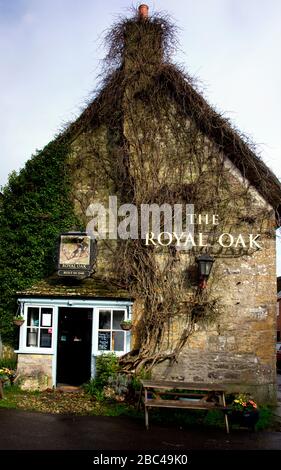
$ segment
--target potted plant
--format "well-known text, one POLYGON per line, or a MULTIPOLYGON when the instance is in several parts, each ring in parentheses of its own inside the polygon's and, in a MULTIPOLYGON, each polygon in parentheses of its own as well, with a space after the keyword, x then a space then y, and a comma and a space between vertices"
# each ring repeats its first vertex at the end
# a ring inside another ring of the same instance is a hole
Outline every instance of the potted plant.
POLYGON ((233 401, 229 407, 227 412, 229 416, 232 423, 235 423, 245 427, 251 428, 254 430, 256 424, 259 418, 259 412, 257 404, 248 394, 238 394, 233 401))
POLYGON ((20 315, 16 315, 18 316, 13 317, 13 323, 18 326, 21 326, 24 322, 24 317, 20 315))
POLYGON ((7 381, 9 380, 11 385, 12 385, 16 376, 16 375, 15 371, 5 367, 1 367, 3 368, 0 368, 0 399, 2 399, 4 398, 3 389, 3 384, 7 381))
POLYGON ((124 330, 130 330, 132 327, 132 321, 130 320, 122 320, 120 323, 121 328, 124 330))

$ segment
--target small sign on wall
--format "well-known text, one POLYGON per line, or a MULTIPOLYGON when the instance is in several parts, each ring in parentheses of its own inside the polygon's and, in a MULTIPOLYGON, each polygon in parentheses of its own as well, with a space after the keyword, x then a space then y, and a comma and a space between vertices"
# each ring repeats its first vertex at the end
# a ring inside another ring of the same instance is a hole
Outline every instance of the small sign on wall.
POLYGON ((92 271, 95 254, 95 242, 85 233, 69 233, 61 234, 60 238, 58 268, 58 275, 69 277, 84 278, 90 276, 92 271))
POLYGON ((46 327, 51 327, 52 325, 52 314, 50 313, 42 313, 41 324, 41 326, 46 327))

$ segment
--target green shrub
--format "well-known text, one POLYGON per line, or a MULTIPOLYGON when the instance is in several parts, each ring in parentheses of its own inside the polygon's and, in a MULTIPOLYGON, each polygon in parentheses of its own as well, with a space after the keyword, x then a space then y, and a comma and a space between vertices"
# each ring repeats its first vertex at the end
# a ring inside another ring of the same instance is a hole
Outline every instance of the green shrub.
POLYGON ((17 366, 17 360, 13 358, 9 358, 3 359, 5 358, 1 359, 0 360, 0 368, 7 368, 12 370, 16 370, 17 366))
POLYGON ((15 346, 17 341, 18 331, 12 323, 12 319, 17 311, 16 292, 27 288, 39 280, 52 274, 56 268, 54 255, 57 249, 58 234, 70 230, 79 230, 81 225, 75 216, 71 196, 71 176, 67 160, 70 152, 69 143, 65 138, 59 138, 50 143, 41 151, 35 154, 18 174, 14 172, 10 175, 8 184, 3 188, 1 197, 0 224, 1 228, 0 247, 0 257, 2 265, 6 268, 0 270, 0 329, 3 343, 15 346))
POLYGON ((109 387, 113 390, 115 394, 119 396, 123 395, 124 396, 128 394, 128 388, 131 382, 131 377, 126 374, 117 373, 115 376, 110 376, 108 379, 108 383, 109 387))
POLYGON ((272 425, 273 421, 273 413, 271 408, 265 405, 263 405, 259 407, 259 417, 258 421, 256 425, 256 430, 259 430, 268 428, 272 425))
POLYGON ((131 376, 130 385, 133 390, 138 391, 141 389, 141 380, 147 380, 151 379, 151 374, 150 370, 149 372, 144 369, 142 369, 137 373, 139 374, 131 376))
POLYGON ((203 420, 203 424, 207 426, 211 426, 224 428, 225 426, 224 419, 224 415, 221 410, 218 410, 214 409, 212 410, 208 410, 208 411, 203 420))
POLYGON ((96 362, 96 371, 95 382, 98 388, 102 389, 106 385, 108 385, 109 381, 109 377, 116 378, 118 370, 118 359, 115 353, 109 353, 107 354, 103 354, 97 357, 96 362))
POLYGON ((104 390, 103 392, 104 387, 108 385, 117 379, 118 365, 118 359, 115 353, 110 353, 106 354, 102 354, 96 358, 96 373, 95 378, 91 379, 88 383, 84 384, 83 389, 84 387, 85 392, 89 394, 97 399, 97 401, 102 401, 105 399, 104 390))
POLYGON ((88 383, 84 384, 83 387, 85 392, 93 397, 98 401, 103 401, 105 398, 103 391, 103 388, 102 388, 97 384, 96 379, 91 379, 88 383))
POLYGON ((84 384, 83 383, 83 388, 85 392, 86 393, 92 396, 94 396, 96 392, 97 388, 96 380, 94 379, 92 379, 88 382, 84 384))

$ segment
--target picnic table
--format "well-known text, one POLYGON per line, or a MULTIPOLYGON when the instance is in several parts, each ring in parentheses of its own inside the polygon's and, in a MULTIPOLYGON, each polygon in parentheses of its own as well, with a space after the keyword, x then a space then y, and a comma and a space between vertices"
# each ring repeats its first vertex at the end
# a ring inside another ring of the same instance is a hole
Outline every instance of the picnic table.
POLYGON ((141 390, 139 402, 139 407, 142 399, 144 397, 145 424, 147 430, 149 427, 149 409, 154 407, 163 408, 201 409, 209 410, 214 409, 219 409, 225 411, 224 415, 226 430, 229 434, 229 427, 225 397, 226 387, 221 384, 216 384, 212 383, 208 384, 200 383, 193 383, 169 381, 149 380, 141 380, 141 390))

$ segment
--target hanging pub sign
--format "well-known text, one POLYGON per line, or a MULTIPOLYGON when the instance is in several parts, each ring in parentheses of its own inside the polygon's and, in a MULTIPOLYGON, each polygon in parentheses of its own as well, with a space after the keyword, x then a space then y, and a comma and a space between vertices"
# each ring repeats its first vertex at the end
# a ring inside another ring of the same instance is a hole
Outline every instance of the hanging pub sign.
POLYGON ((58 275, 61 276, 81 278, 89 277, 92 273, 95 254, 95 241, 86 233, 71 232, 69 233, 65 233, 60 235, 58 266, 58 275))

